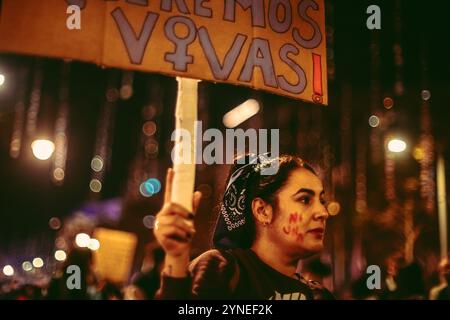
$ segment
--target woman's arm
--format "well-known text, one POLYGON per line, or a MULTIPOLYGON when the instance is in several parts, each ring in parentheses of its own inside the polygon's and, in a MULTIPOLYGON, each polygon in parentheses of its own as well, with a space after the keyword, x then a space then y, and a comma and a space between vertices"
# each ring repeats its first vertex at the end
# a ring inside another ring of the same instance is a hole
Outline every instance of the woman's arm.
MULTIPOLYGON (((161 279, 161 286, 154 298, 161 299, 187 299, 192 298, 211 299, 226 298, 231 294, 237 268, 233 258, 230 254, 216 250, 207 251, 190 264, 190 257, 191 241, 195 233, 193 220, 194 214, 187 211, 184 207, 171 202, 171 193, 174 174, 173 170, 169 168, 166 179, 164 205, 156 217, 154 232, 156 238, 166 253, 161 279)), ((201 198, 201 192, 195 192, 193 198, 193 207, 195 213, 201 198)))
MULTIPOLYGON (((188 269, 191 241, 195 233, 194 222, 193 223, 194 213, 190 212, 180 205, 171 202, 171 193, 174 175, 174 171, 170 168, 167 173, 164 200, 164 204, 162 208, 156 216, 156 220, 154 230, 155 237, 161 245, 165 252, 165 266, 163 272, 169 276, 179 278, 186 277, 188 273, 188 269)), ((195 192, 193 198, 193 207, 195 212, 198 206, 201 196, 201 192, 195 192)))

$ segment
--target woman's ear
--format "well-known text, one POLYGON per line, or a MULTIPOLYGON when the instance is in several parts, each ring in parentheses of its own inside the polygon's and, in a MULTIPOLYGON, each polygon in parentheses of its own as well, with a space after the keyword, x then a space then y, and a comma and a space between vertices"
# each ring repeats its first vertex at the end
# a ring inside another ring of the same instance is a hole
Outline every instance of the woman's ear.
POLYGON ((267 225, 271 223, 273 219, 273 210, 272 206, 261 198, 257 197, 252 200, 252 212, 257 222, 258 222, 264 225, 267 225))

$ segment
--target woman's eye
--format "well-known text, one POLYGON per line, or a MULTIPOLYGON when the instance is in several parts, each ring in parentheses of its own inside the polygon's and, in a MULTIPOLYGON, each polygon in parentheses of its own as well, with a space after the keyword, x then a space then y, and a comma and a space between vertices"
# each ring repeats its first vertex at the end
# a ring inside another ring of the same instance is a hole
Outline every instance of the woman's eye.
POLYGON ((322 200, 320 201, 322 205, 326 205, 327 203, 328 202, 324 199, 320 199, 322 200))
POLYGON ((300 202, 306 205, 309 205, 311 201, 311 198, 309 197, 301 197, 299 200, 300 202))

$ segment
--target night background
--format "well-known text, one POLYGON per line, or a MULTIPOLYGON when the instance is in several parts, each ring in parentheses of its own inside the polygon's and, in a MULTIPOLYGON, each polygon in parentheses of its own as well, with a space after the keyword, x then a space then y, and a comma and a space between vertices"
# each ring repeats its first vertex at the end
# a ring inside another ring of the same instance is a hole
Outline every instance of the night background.
MULTIPOLYGON (((328 200, 333 203, 337 215, 330 218, 325 251, 321 259, 331 266, 332 274, 324 283, 334 292, 344 292, 364 271, 367 265, 375 263, 387 269, 389 258, 403 256, 407 262, 419 261, 427 280, 427 288, 438 283, 437 268, 440 258, 438 211, 436 187, 436 161, 441 154, 446 167, 446 181, 449 186, 450 134, 449 118, 450 82, 448 3, 444 1, 326 1, 329 106, 320 106, 238 86, 201 81, 199 91, 199 120, 203 120, 203 131, 210 127, 225 130, 223 115, 248 99, 256 99, 261 104, 260 112, 237 127, 242 128, 280 128, 280 151, 298 154, 318 169, 324 181, 328 200), (373 4, 381 6, 382 30, 368 30, 366 8, 373 4), (402 138, 407 144, 406 150, 395 155, 386 150, 386 141, 392 137, 402 138)), ((0 91, 0 267, 11 264, 19 275, 31 282, 37 277, 47 279, 56 266, 53 255, 56 249, 69 250, 76 232, 90 233, 98 226, 132 232, 139 236, 133 270, 138 271, 142 263, 145 245, 153 242, 152 218, 162 204, 162 191, 148 198, 142 194, 141 184, 151 178, 159 179, 163 190, 166 169, 171 165, 170 153, 173 145, 169 138, 173 130, 177 85, 175 78, 162 75, 105 68, 88 63, 1 53, 0 72, 6 79, 0 91), (38 136, 56 141, 58 136, 66 137, 66 159, 62 148, 57 161, 58 145, 51 159, 40 161, 33 156, 31 144, 38 136), (38 256, 45 260, 42 274, 29 275, 21 269, 22 261, 31 261, 38 256), (101 160, 98 172, 93 169, 99 162, 92 161, 97 155, 101 160), (32 114, 33 105, 38 107, 36 114, 32 114), (59 238, 65 239, 63 243, 54 243, 59 238)), ((226 165, 197 165, 196 186, 205 194, 195 220, 198 232, 194 242, 194 256, 210 248, 210 237, 227 174, 226 165)))

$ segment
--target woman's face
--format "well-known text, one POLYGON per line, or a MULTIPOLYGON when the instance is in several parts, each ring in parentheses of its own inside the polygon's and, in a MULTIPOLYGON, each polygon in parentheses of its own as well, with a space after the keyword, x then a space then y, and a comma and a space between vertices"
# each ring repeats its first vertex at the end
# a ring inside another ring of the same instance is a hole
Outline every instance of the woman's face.
POLYGON ((277 201, 277 207, 274 213, 274 217, 269 235, 275 243, 281 244, 283 249, 289 254, 303 258, 319 252, 323 249, 323 244, 326 222, 329 215, 325 206, 323 185, 319 178, 314 174, 308 170, 301 168, 292 171, 284 187, 279 190, 277 201))

